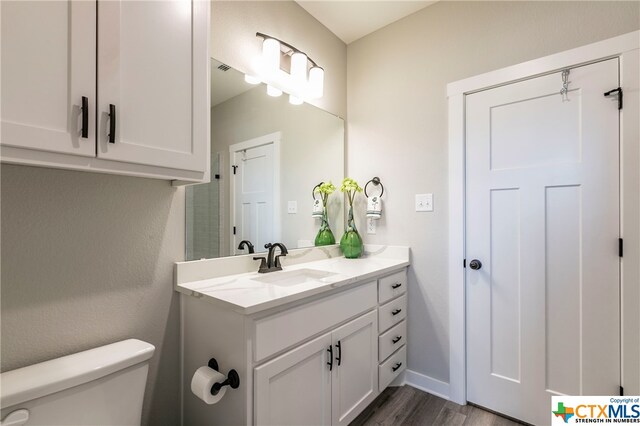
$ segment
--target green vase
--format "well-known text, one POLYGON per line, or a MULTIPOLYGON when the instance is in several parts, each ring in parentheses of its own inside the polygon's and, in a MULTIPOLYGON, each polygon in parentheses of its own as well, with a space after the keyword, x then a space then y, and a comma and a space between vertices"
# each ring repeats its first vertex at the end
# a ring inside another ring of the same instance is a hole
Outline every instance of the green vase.
POLYGON ((346 258, 354 259, 361 257, 363 250, 363 244, 362 239, 357 230, 353 216, 352 206, 350 206, 349 210, 347 226, 340 242, 340 248, 346 258))
POLYGON ((322 224, 318 233, 315 239, 314 246, 322 246, 335 244, 335 238, 330 228, 328 221, 326 206, 323 209, 322 224))

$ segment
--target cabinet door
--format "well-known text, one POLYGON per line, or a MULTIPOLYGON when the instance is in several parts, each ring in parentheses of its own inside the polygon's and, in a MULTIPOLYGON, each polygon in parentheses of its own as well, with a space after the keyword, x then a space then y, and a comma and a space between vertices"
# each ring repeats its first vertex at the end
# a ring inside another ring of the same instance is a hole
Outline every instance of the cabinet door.
POLYGON ((339 328, 332 333, 334 360, 334 365, 332 381, 332 425, 347 425, 367 406, 373 401, 378 394, 378 384, 377 313, 373 311, 354 320, 339 328))
POLYGON ((96 32, 96 2, 79 1, 0 1, 1 27, 1 132, 0 143, 3 147, 2 161, 12 161, 11 148, 20 148, 95 157, 95 124, 96 32), (82 137, 82 97, 87 97, 87 138, 82 137))
POLYGON ((330 359, 328 350, 331 346, 331 334, 328 333, 285 354, 255 369, 254 376, 254 392, 255 424, 260 425, 327 425, 331 423, 331 373, 327 364, 330 359))
POLYGON ((209 1, 98 1, 98 158, 191 171, 205 171, 208 160, 208 116, 209 112, 208 97, 208 25, 209 1))

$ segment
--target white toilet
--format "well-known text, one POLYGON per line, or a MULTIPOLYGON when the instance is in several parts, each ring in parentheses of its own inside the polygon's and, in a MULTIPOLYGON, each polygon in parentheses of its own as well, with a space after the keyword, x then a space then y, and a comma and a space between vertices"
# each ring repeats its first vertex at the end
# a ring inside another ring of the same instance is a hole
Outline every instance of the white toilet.
POLYGON ((0 426, 39 425, 110 425, 115 426, 140 425, 141 413, 149 362, 155 350, 154 345, 135 339, 130 339, 0 374, 0 426))

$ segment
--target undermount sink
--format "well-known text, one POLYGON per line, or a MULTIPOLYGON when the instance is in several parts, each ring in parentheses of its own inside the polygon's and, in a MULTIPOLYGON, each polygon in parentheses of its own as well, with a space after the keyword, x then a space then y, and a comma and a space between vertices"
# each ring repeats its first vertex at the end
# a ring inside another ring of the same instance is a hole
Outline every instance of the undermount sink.
POLYGON ((311 281, 317 281, 337 274, 332 272, 310 269, 300 269, 296 270, 272 272, 252 279, 255 281, 271 284, 278 286, 293 286, 305 283, 311 281))

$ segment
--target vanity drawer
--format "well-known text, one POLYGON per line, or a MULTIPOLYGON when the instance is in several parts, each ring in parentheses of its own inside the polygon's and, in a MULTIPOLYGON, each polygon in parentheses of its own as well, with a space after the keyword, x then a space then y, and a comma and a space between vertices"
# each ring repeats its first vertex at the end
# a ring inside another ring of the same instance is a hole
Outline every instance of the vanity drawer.
POLYGON ((406 318, 406 294, 398 298, 391 301, 386 304, 379 307, 379 318, 378 322, 379 326, 379 332, 383 332, 406 318))
POLYGON ((379 391, 382 392, 406 367, 406 344, 396 352, 385 362, 379 365, 379 391))
POLYGON ((379 279, 378 284, 378 300, 381 304, 398 296, 406 292, 407 284, 407 276, 406 269, 392 275, 379 279))
POLYGON ((406 320, 397 324, 389 330, 378 337, 379 362, 383 362, 390 355, 406 343, 406 320))
POLYGON ((301 305, 255 321, 254 326, 254 360, 258 362, 274 354, 292 346, 336 325, 375 307, 377 300, 377 284, 373 281, 306 304, 301 305))

